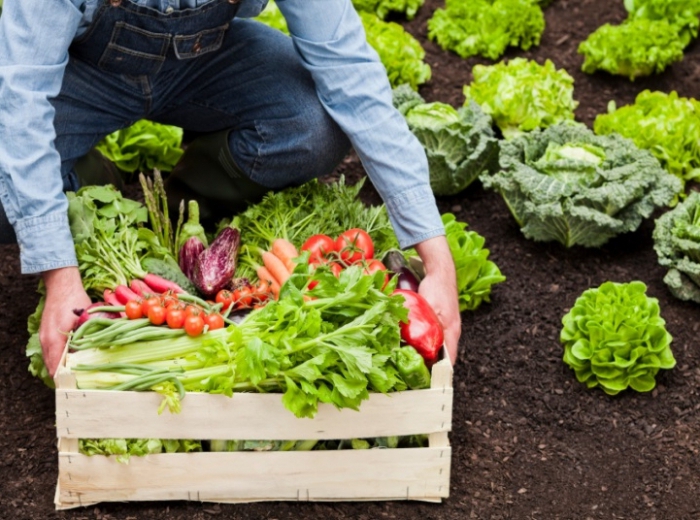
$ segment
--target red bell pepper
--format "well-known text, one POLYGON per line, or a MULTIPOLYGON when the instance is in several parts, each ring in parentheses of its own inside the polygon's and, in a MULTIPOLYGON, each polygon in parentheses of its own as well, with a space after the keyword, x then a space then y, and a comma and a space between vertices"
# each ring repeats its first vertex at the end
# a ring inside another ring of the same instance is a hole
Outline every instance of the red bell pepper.
POLYGON ((427 366, 431 366, 437 359, 444 341, 443 329, 438 317, 428 302, 418 293, 410 290, 398 289, 392 294, 400 294, 405 298, 404 307, 408 309, 408 322, 400 322, 401 338, 409 345, 415 348, 425 360, 427 366))

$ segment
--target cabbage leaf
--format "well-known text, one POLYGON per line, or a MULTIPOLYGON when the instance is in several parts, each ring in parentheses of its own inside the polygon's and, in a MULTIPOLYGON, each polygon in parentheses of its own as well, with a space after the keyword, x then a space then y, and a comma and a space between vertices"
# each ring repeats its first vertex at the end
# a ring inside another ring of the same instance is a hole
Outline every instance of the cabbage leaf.
POLYGON ((582 245, 588 247, 599 247, 616 235, 636 230, 643 219, 649 217, 655 207, 669 204, 680 189, 680 181, 662 169, 657 160, 648 151, 640 150, 629 140, 618 135, 596 136, 585 125, 574 123, 563 123, 535 132, 501 143, 500 166, 502 170, 493 175, 484 175, 480 178, 485 187, 499 191, 526 237, 538 241, 557 241, 565 246, 582 245))

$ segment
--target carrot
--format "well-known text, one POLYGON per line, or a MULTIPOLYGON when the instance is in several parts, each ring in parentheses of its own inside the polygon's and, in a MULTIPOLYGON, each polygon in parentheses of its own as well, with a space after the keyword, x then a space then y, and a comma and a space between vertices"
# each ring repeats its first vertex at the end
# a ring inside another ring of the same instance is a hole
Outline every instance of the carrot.
POLYGON ((267 281, 269 284, 269 288, 272 293, 276 299, 278 299, 280 290, 280 286, 276 279, 272 275, 267 268, 263 266, 259 266, 256 271, 258 276, 259 280, 263 281, 267 281))
POLYGON ((293 272, 296 266, 294 259, 298 257, 299 254, 295 246, 289 241, 282 238, 278 238, 272 242, 271 252, 283 262, 288 271, 293 272))
POLYGON ((261 256, 265 267, 274 277, 281 287, 287 280, 291 276, 291 272, 287 268, 281 259, 269 251, 264 251, 261 256))

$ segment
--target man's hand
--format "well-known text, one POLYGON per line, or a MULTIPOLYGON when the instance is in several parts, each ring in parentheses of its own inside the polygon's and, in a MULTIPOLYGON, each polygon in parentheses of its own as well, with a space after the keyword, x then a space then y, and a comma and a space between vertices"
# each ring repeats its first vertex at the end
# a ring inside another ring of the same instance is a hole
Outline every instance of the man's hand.
POLYGON ((78 267, 67 267, 44 272, 43 277, 46 288, 46 302, 42 317, 39 334, 45 364, 52 378, 58 367, 66 342, 66 334, 72 330, 76 324, 78 317, 74 314, 73 309, 85 309, 92 303, 83 287, 78 267))
POLYGON ((444 331, 445 345, 453 363, 456 362, 458 351, 458 344, 461 332, 461 320, 459 309, 455 267, 448 244, 444 236, 440 236, 422 242, 415 247, 423 262, 426 275, 419 287, 419 292, 431 305, 441 321, 444 331))

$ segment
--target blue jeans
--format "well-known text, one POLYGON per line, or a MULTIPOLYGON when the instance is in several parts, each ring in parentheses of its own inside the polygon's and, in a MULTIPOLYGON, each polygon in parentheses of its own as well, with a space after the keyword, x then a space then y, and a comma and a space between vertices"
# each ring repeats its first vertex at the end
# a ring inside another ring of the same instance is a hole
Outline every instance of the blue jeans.
MULTIPOLYGON (((104 136, 143 118, 162 123, 179 126, 196 133, 209 133, 229 129, 229 148, 236 165, 253 182, 272 189, 296 185, 331 172, 349 150, 349 140, 320 104, 312 78, 302 66, 290 38, 278 31, 251 20, 235 19, 224 27, 209 28, 214 19, 206 14, 167 19, 178 27, 175 33, 192 33, 192 39, 185 38, 177 56, 170 46, 160 55, 154 49, 166 48, 159 41, 158 32, 165 21, 126 1, 120 10, 112 9, 98 14, 87 32, 73 44, 60 93, 52 102, 56 112, 54 122, 56 133, 55 145, 61 157, 61 172, 65 190, 76 190, 80 185, 73 169, 76 161, 90 151, 104 136), (135 28, 132 32, 123 30, 126 22, 135 28)), ((0 204, 0 244, 14 241, 14 235, 0 204)), ((228 2, 218 2, 208 10, 224 9, 228 2)))

